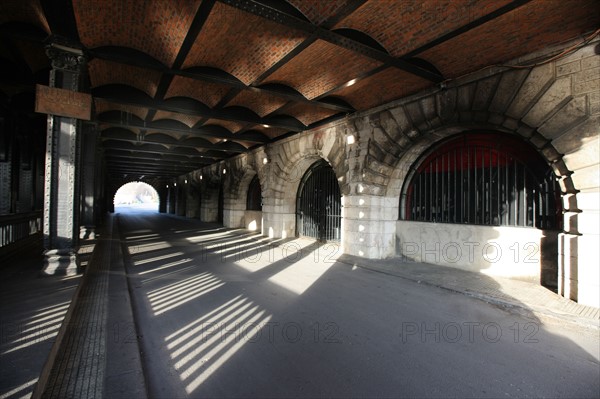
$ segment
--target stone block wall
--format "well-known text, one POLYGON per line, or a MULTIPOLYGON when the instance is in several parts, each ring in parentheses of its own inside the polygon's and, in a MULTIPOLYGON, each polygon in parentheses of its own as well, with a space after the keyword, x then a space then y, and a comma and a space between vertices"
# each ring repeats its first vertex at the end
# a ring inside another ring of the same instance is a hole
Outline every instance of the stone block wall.
POLYGON ((563 295, 589 305, 600 306, 599 250, 600 182, 599 170, 600 94, 600 45, 597 40, 566 56, 549 62, 539 61, 560 52, 560 47, 516 59, 515 64, 538 64, 527 68, 493 67, 446 83, 366 112, 358 113, 325 126, 290 137, 197 171, 205 177, 201 184, 202 197, 201 220, 214 221, 216 213, 215 187, 222 182, 224 193, 224 225, 234 227, 242 226, 246 193, 251 179, 256 173, 259 177, 263 196, 262 233, 273 238, 295 236, 296 198, 299 184, 304 174, 314 162, 324 159, 331 165, 337 176, 343 198, 343 222, 342 245, 345 252, 369 258, 383 258, 399 255, 396 239, 402 189, 411 166, 423 152, 444 138, 465 131, 494 131, 518 136, 538 150, 554 171, 562 190, 564 214, 564 230, 558 236, 557 252, 559 292, 563 295), (225 178, 218 173, 223 167, 229 170, 225 178))

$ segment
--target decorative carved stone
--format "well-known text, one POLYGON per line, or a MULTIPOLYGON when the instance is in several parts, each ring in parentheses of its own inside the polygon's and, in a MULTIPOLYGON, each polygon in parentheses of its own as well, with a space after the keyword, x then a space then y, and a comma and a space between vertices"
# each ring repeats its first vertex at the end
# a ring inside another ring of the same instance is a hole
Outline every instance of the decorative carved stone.
POLYGON ((53 69, 64 70, 77 73, 84 72, 87 61, 87 57, 84 49, 80 44, 72 42, 67 39, 57 36, 52 36, 49 40, 46 46, 46 53, 51 61, 53 69))

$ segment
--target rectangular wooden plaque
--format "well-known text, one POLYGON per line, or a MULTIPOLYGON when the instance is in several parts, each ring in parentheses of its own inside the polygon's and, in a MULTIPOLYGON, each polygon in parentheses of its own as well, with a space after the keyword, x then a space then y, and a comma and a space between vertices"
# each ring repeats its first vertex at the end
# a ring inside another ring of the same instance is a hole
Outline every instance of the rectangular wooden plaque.
POLYGON ((36 85, 36 91, 35 112, 75 118, 83 120, 91 120, 91 104, 92 98, 90 94, 78 92, 57 88, 40 85, 36 85))

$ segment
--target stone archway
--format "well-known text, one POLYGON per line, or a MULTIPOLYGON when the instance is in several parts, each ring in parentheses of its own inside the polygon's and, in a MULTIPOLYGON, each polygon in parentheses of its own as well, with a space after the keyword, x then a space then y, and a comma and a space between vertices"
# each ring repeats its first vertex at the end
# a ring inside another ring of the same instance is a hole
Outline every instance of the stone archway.
POLYGON ((130 212, 140 211, 149 212, 158 212, 159 208, 160 196, 157 190, 151 185, 145 182, 137 181, 132 181, 123 184, 117 189, 112 197, 115 211, 130 212))
POLYGON ((396 242, 389 239, 398 216, 398 200, 402 184, 411 165, 426 148, 450 134, 472 129, 485 129, 518 135, 535 147, 551 166, 560 184, 564 208, 563 220, 564 230, 559 236, 559 294, 598 307, 598 267, 580 261, 578 254, 585 252, 598 260, 598 226, 583 222, 586 211, 598 218, 599 181, 597 169, 600 116, 597 108, 588 106, 596 101, 587 86, 576 83, 582 74, 570 73, 562 67, 569 62, 579 63, 593 52, 593 45, 557 62, 551 62, 529 69, 510 69, 482 72, 452 82, 444 89, 434 89, 391 104, 384 110, 357 118, 353 121, 361 141, 368 140, 359 183, 361 189, 356 200, 350 198, 350 214, 363 211, 355 202, 361 201, 365 207, 380 209, 374 220, 365 230, 376 234, 371 241, 365 234, 349 235, 345 246, 370 257, 394 256, 396 242))

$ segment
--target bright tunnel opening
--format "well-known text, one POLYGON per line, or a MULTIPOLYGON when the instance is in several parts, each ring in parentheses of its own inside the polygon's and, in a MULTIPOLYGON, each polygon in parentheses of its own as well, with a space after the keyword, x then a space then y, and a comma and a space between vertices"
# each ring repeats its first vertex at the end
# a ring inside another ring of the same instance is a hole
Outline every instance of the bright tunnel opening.
POLYGON ((159 196, 156 190, 149 184, 142 182, 132 182, 122 185, 117 191, 114 197, 113 203, 116 212, 128 213, 133 212, 158 212, 159 208, 159 196))

